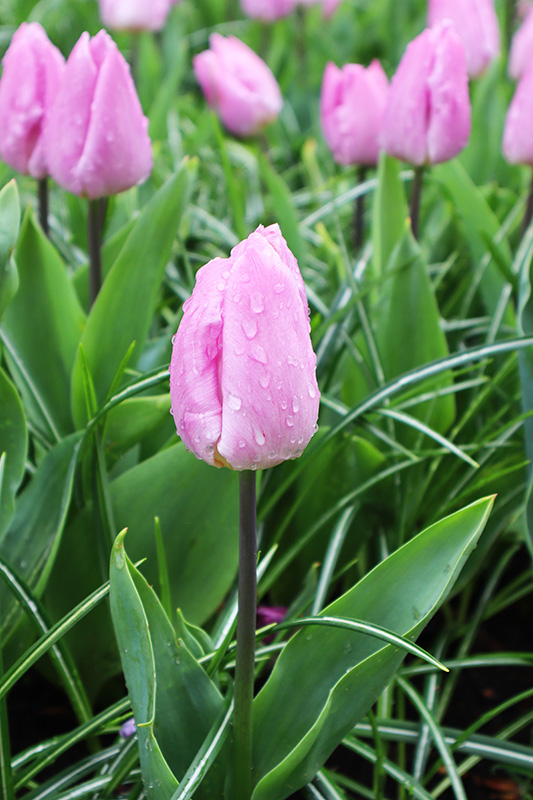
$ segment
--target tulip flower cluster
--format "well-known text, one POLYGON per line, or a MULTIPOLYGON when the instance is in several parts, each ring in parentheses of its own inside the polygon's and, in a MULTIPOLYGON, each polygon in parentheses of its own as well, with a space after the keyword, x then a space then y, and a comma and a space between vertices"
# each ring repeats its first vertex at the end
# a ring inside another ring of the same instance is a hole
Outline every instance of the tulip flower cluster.
POLYGON ((493 0, 429 0, 428 7, 428 26, 434 26, 445 20, 450 20, 453 24, 456 32, 464 44, 466 56, 468 73, 470 77, 476 77, 483 73, 487 67, 499 53, 500 47, 500 39, 499 26, 493 0))
POLYGON ((142 111, 127 63, 108 34, 103 30, 92 39, 84 32, 66 62, 38 23, 23 23, 14 36, 3 62, 3 72, 0 84, 0 157, 18 171, 40 179, 50 175, 64 188, 76 194, 90 198, 98 198, 119 192, 145 180, 150 173, 152 164, 151 143, 147 132, 148 122, 142 111))

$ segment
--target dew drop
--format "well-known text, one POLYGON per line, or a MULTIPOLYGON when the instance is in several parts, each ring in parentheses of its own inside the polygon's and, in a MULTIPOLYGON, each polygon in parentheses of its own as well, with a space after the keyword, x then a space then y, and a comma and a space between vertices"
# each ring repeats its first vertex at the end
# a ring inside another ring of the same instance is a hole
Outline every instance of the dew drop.
POLYGON ((315 398, 317 393, 315 388, 312 384, 308 384, 308 393, 310 398, 313 399, 315 398))
POLYGON ((250 282, 250 278, 249 274, 244 272, 244 273, 241 274, 240 277, 242 283, 248 283, 250 282))
POLYGON ((266 374, 260 376, 259 381, 259 382, 262 387, 262 388, 267 389, 270 383, 270 376, 268 373, 264 373, 266 374))
POLYGON ((239 411, 242 405, 242 402, 240 398, 230 394, 227 399, 227 403, 230 408, 236 411, 239 411))
POLYGON ((172 346, 173 345, 174 345, 176 338, 176 334, 174 334, 171 339, 172 346))
POLYGON ((214 444, 207 444, 205 447, 205 453, 208 455, 210 455, 214 453, 215 448, 214 444))
MULTIPOLYGON (((266 440, 264 435, 261 430, 257 429, 254 429, 254 438, 257 444, 260 446, 264 445, 266 440)), ((260 461, 260 456, 259 459, 260 461)))
POLYGON ((290 415, 288 415, 286 419, 286 423, 288 427, 290 427, 294 426, 294 418, 290 415))
POLYGON ((225 283, 223 282, 219 282, 217 286, 217 288, 219 291, 223 291, 225 288, 225 283))
POLYGON ((241 449, 245 448, 246 444, 244 440, 241 439, 238 444, 239 448, 241 449))
POLYGON ((253 292, 250 299, 250 305, 253 312, 258 314, 263 312, 264 308, 264 300, 263 295, 259 292, 253 292))
POLYGON ((234 350, 235 355, 243 355, 245 351, 243 347, 239 346, 236 346, 234 350))
POLYGON ((222 274, 222 276, 226 281, 230 276, 230 275, 229 271, 225 270, 222 274))
POLYGON ((244 332, 246 337, 251 340, 256 336, 257 332, 257 325, 256 321, 252 318, 245 318, 242 322, 242 328, 244 332))
POLYGON ((295 396, 294 395, 293 402, 293 411, 295 414, 298 413, 300 407, 299 404, 298 398, 295 396))
POLYGON ((256 344, 252 350, 252 356, 253 360, 263 364, 268 364, 268 358, 265 349, 260 345, 256 344))
POLYGON ((281 400, 281 408, 284 410, 288 409, 287 408, 287 403, 284 399, 282 402, 281 400))
POLYGON ((233 301, 237 304, 239 304, 241 300, 241 295, 238 293, 236 293, 233 297, 233 301))
POLYGON ((281 283, 277 283, 279 284, 275 284, 274 288, 274 292, 277 294, 279 294, 283 292, 285 288, 285 285, 281 283))

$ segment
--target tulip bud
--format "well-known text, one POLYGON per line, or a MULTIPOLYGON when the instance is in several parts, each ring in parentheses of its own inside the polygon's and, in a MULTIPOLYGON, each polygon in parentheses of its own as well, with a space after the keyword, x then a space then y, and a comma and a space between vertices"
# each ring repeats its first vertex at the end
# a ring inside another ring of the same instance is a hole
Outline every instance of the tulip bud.
POLYGON ((444 22, 433 28, 428 28, 410 43, 391 82, 384 115, 381 140, 383 148, 391 155, 417 166, 439 163, 454 158, 466 145, 470 134, 471 122, 471 112, 464 46, 449 22, 444 22))
POLYGON ((147 132, 148 122, 142 111, 128 65, 110 36, 101 30, 92 40, 87 32, 83 33, 68 58, 61 87, 48 119, 45 131, 45 144, 50 174, 60 186, 75 194, 94 199, 123 191, 147 179, 152 167, 151 143, 147 132))
POLYGON ((533 62, 533 6, 530 6, 520 27, 513 36, 509 56, 509 75, 514 79, 519 79, 533 62))
POLYGON ((446 19, 451 20, 458 35, 462 41, 465 48, 467 63, 467 70, 470 77, 478 77, 499 53, 500 49, 500 37, 499 26, 493 0, 429 0, 428 15, 428 26, 434 26, 446 19))
POLYGON ((217 112, 226 128, 232 133, 238 136, 248 136, 257 132, 269 122, 277 117, 282 107, 282 99, 279 87, 271 71, 262 59, 252 50, 233 35, 226 38, 216 33, 210 36, 210 49, 199 54, 193 60, 195 74, 209 105, 217 112))
POLYGON ((533 63, 527 71, 523 74, 518 83, 507 113, 504 129, 502 148, 504 156, 509 163, 516 163, 533 165, 533 139, 532 132, 533 110, 533 63))
POLYGON ((227 466, 236 470, 263 469, 300 455, 315 432, 320 397, 315 375, 316 357, 312 349, 305 288, 296 260, 283 239, 278 224, 266 228, 260 227, 232 250, 230 258, 216 258, 199 270, 194 291, 184 305, 184 314, 175 338, 170 368, 170 387, 172 411, 179 435, 196 457, 218 467, 227 466))
POLYGON ((271 22, 286 16, 292 12, 295 6, 295 0, 241 0, 241 6, 244 13, 251 18, 257 18, 267 22, 271 22))
POLYGON ((337 162, 344 165, 356 164, 367 165, 376 165, 379 155, 379 135, 388 89, 388 80, 379 61, 374 60, 367 69, 358 64, 346 64, 340 69, 331 62, 326 65, 323 79, 321 95, 321 122, 325 138, 337 162))
POLYGON ((22 24, 15 33, 3 60, 3 70, 0 82, 0 158, 22 174, 28 174, 37 179, 41 179, 49 175, 43 140, 43 128, 52 102, 58 92, 64 67, 64 59, 59 50, 51 43, 42 27, 36 22, 22 24))
POLYGON ((170 0, 99 0, 100 14, 102 21, 108 28, 121 31, 160 31, 164 26, 171 7, 174 3, 170 0))

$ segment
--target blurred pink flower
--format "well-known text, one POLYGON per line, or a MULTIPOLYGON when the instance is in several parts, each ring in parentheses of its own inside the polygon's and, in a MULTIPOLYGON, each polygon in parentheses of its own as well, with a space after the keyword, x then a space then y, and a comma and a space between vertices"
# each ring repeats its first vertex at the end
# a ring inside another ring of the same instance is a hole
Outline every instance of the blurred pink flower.
POLYGON ((106 27, 116 30, 139 31, 157 31, 162 29, 166 22, 170 9, 176 0, 99 0, 101 18, 106 27))
POLYGON ((471 127, 471 110, 464 47, 450 22, 446 21, 433 28, 426 29, 409 44, 391 83, 384 115, 381 139, 383 148, 391 155, 415 165, 433 164, 449 160, 458 154, 467 144, 471 127))
POLYGON ((270 69, 258 55, 240 40, 232 36, 226 38, 216 33, 210 36, 210 49, 205 51, 194 57, 193 65, 196 76, 209 105, 217 112, 226 128, 232 133, 242 137, 254 134, 279 115, 283 103, 279 87, 270 69))
POLYGON ((323 79, 320 104, 322 128, 326 140, 337 162, 344 165, 355 164, 376 165, 379 155, 379 136, 388 90, 388 80, 379 61, 375 59, 367 69, 358 64, 346 64, 341 69, 331 62, 326 65, 323 79))
POLYGON ((46 153, 51 175, 59 185, 73 193, 93 199, 121 192, 147 179, 152 167, 151 142, 147 132, 148 121, 143 114, 128 66, 111 37, 104 31, 100 31, 92 40, 87 32, 83 33, 71 53, 66 65, 62 84, 47 121, 45 132, 46 153))
POLYGON ((36 22, 22 24, 15 33, 3 60, 3 70, 0 82, 0 157, 15 170, 38 179, 47 177, 48 171, 43 139, 43 129, 51 104, 59 89, 64 68, 64 59, 59 50, 51 43, 42 27, 36 22))
POLYGON ((170 368, 170 388, 172 411, 179 436, 196 457, 218 467, 228 466, 236 470, 264 469, 300 455, 315 432, 320 397, 315 375, 316 359, 311 343, 306 293, 297 262, 282 236, 278 224, 259 228, 233 249, 229 258, 216 258, 199 270, 193 294, 185 304, 183 317, 175 337, 170 368))
POLYGON ((467 70, 470 77, 478 77, 499 53, 500 49, 500 34, 498 20, 494 6, 494 0, 429 0, 428 9, 428 25, 432 27, 446 19, 451 20, 457 33, 464 44, 467 62, 467 70))
POLYGON ((509 75, 514 79, 519 79, 533 62, 533 4, 528 9, 524 19, 521 25, 514 35, 511 44, 509 56, 509 75))
POLYGON ((248 16, 270 22, 289 15, 293 10, 295 6, 295 0, 241 0, 241 6, 244 13, 248 16))
POLYGON ((523 74, 518 83, 507 113, 504 129, 502 148, 503 154, 508 162, 533 165, 533 63, 523 74))

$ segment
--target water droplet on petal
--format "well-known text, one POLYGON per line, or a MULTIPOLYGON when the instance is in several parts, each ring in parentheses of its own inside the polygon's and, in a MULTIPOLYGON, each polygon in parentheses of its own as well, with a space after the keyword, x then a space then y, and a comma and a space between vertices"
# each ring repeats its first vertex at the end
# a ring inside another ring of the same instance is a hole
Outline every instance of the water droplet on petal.
POLYGON ((241 439, 238 444, 239 448, 244 449, 246 445, 245 441, 241 439))
POLYGON ((286 423, 288 427, 290 427, 294 426, 294 419, 292 416, 288 415, 286 419, 286 423))
POLYGON ((275 284, 274 288, 274 292, 277 294, 279 294, 283 292, 285 288, 285 285, 281 283, 277 283, 279 284, 275 284))
MULTIPOLYGON (((262 431, 258 428, 254 429, 254 438, 257 444, 261 446, 264 445, 266 440, 264 435, 262 431)), ((260 456, 259 455, 258 460, 260 460, 260 456)))
POLYGON ((245 318, 242 322, 242 328, 247 338, 251 340, 256 336, 257 332, 257 322, 252 318, 245 318))
POLYGON ((250 281, 250 277, 248 273, 243 272, 240 276, 240 279, 242 283, 249 283, 250 281))
POLYGON ((265 389, 269 387, 270 381, 270 376, 268 373, 264 373, 266 374, 260 376, 259 381, 260 385, 265 389))
POLYGON ((223 291, 225 288, 225 283, 223 282, 219 282, 217 286, 217 288, 219 291, 223 291))
POLYGON ((230 408, 236 411, 239 411, 242 405, 242 402, 240 398, 230 394, 227 399, 227 403, 230 408))
POLYGON ((236 346, 234 349, 235 356, 236 355, 243 355, 245 351, 245 349, 241 346, 236 346))
POLYGON ((241 300, 241 295, 238 293, 236 293, 233 297, 233 301, 237 304, 239 304, 241 300))
POLYGON ((257 344, 253 347, 251 355, 253 359, 258 362, 263 364, 267 364, 268 360, 266 352, 264 348, 260 345, 257 344))
POLYGON ((310 398, 313 399, 315 398, 317 393, 315 388, 312 384, 308 384, 308 393, 310 398))
POLYGON ((282 402, 281 400, 281 408, 284 410, 288 409, 287 408, 287 403, 284 399, 282 402))
POLYGON ((226 281, 230 276, 230 275, 229 271, 225 270, 222 274, 222 276, 226 281))
POLYGON ((251 308, 254 313, 259 313, 263 312, 264 308, 264 299, 261 293, 257 292, 253 292, 250 299, 250 304, 251 308))
POLYGON ((298 398, 295 396, 294 395, 293 402, 293 411, 295 414, 298 413, 300 407, 299 404, 298 398))

